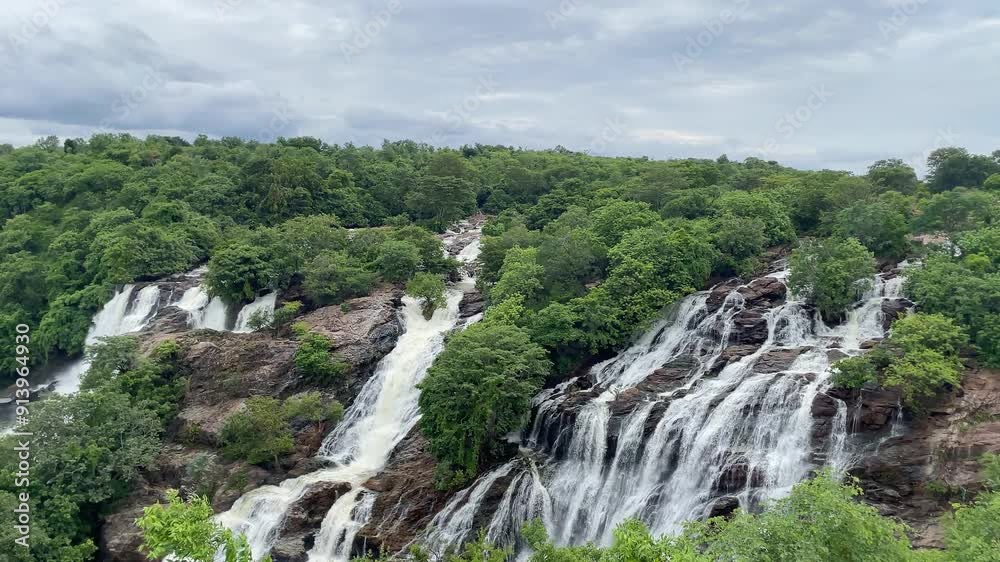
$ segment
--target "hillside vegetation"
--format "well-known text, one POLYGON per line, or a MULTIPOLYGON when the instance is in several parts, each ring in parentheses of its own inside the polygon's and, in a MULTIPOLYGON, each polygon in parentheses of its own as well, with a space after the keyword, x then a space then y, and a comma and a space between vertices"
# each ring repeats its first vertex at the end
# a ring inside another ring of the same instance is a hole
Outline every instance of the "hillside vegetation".
MULTIPOLYGON (((24 148, 0 147, 0 329, 9 335, 21 323, 32 326, 31 362, 39 367, 52 355, 80 355, 91 317, 118 284, 146 280, 208 264, 208 290, 234 304, 298 284, 313 307, 368 293, 377 282, 409 284, 431 303, 456 262, 444 256, 436 232, 479 210, 493 216, 484 229, 478 284, 488 304, 484 320, 452 338, 423 381, 421 428, 439 462, 436 484, 443 489, 459 488, 505 454, 504 436, 525 423, 531 398, 545 383, 624 346, 668 305, 720 277, 752 275, 779 249, 791 250, 791 288, 829 319, 842 318, 879 265, 921 252, 925 265, 911 274, 905 289, 920 308, 869 358, 839 367, 843 385, 873 384, 900 389, 914 413, 959 380, 959 356, 1000 365, 1000 150, 989 157, 947 147, 931 153, 924 182, 901 160, 878 161, 863 176, 837 171, 801 171, 758 159, 653 161, 643 158, 601 158, 565 150, 529 151, 499 146, 438 149, 409 141, 387 142, 378 148, 326 144, 314 138, 281 139, 274 144, 200 137, 191 143, 179 138, 103 134, 87 139, 46 139, 24 148), (938 248, 914 247, 912 235, 944 234, 949 242, 938 248)), ((50 399, 34 406, 33 550, 14 552, 11 560, 80 561, 92 559, 97 520, 128 492, 130 480, 153 460, 183 384, 169 343, 147 358, 120 343, 104 349, 106 370, 93 372, 78 395, 50 399)), ((538 560, 903 560, 913 555, 900 527, 855 503, 856 490, 821 476, 762 514, 693 525, 678 539, 652 539, 638 524, 627 523, 612 549, 556 549, 536 527, 527 529, 538 560)), ((950 519, 946 560, 998 560, 997 493, 985 493, 950 519)), ((0 506, 9 513, 16 499, 13 470, 0 474, 0 506)), ((14 340, 2 343, 4 383, 16 369, 14 340)), ((3 467, 13 467, 12 446, 2 445, 3 467)), ((459 560, 484 560, 487 545, 459 560)))

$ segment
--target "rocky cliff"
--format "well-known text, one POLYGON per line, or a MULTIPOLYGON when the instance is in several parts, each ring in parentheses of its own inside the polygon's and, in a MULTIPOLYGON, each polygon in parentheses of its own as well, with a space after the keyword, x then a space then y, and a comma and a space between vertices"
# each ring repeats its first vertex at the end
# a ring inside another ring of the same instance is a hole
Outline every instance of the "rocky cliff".
POLYGON ((167 488, 178 488, 208 496, 217 512, 228 508, 244 491, 311 471, 318 465, 313 456, 329 428, 311 425, 296 428, 294 452, 282 460, 280 466, 265 468, 225 459, 219 451, 219 436, 226 419, 241 408, 247 397, 261 395, 283 398, 305 391, 319 391, 327 399, 350 404, 376 364, 393 347, 402 329, 397 310, 402 293, 388 286, 366 297, 353 299, 336 306, 319 308, 298 319, 332 340, 332 350, 351 366, 343 383, 321 388, 299 376, 293 362, 298 342, 282 335, 266 332, 244 334, 204 330, 188 332, 182 310, 173 315, 165 309, 149 327, 140 334, 147 350, 160 341, 173 338, 184 350, 180 363, 187 376, 187 388, 178 414, 170 427, 163 450, 152 468, 140 476, 133 492, 117 510, 104 518, 101 536, 101 559, 112 561, 141 561, 146 559, 136 551, 141 540, 133 522, 147 505, 161 499, 167 488))

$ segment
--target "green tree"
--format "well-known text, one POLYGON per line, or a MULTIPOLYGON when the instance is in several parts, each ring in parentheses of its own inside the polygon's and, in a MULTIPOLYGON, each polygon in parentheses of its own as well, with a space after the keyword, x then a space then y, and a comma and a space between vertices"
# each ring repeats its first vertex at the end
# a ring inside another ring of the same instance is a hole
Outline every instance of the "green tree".
POLYGON ((543 349, 532 341, 524 330, 511 325, 480 322, 452 336, 445 350, 437 357, 420 386, 421 429, 430 441, 430 450, 439 460, 443 470, 459 474, 450 483, 459 485, 475 476, 484 458, 491 458, 501 450, 501 437, 521 427, 529 410, 531 397, 539 390, 550 365, 543 349))
POLYGON ((375 281, 375 274, 366 270, 363 266, 345 254, 333 252, 323 252, 305 267, 304 274, 303 288, 307 296, 314 302, 318 304, 330 304, 339 302, 346 299, 367 294, 375 281))
POLYGON ((406 285, 406 293, 421 302, 425 317, 430 317, 436 309, 445 307, 447 303, 446 300, 446 289, 444 281, 441 276, 430 273, 417 273, 406 285))
POLYGON ((909 230, 906 217, 897 209, 883 202, 877 201, 861 201, 839 212, 834 219, 833 231, 838 236, 856 239, 876 255, 893 258, 901 258, 905 256, 909 248, 907 237, 909 230))
MULTIPOLYGON (((249 545, 243 535, 236 535, 230 530, 223 527, 213 519, 214 513, 207 499, 194 495, 184 502, 176 490, 167 490, 166 495, 167 503, 157 503, 143 508, 143 515, 136 520, 136 525, 143 533, 142 551, 152 558, 159 559, 170 555, 195 562, 213 562, 218 552, 223 550, 226 562, 254 562, 249 545)), ((257 562, 269 562, 271 558, 268 554, 257 562)))
POLYGON ((379 250, 379 256, 374 265, 383 279, 392 282, 402 282, 412 277, 417 271, 421 263, 420 251, 414 244, 405 241, 387 240, 379 250))
POLYGON ((855 239, 843 239, 832 238, 807 241, 792 253, 790 262, 791 272, 789 279, 790 289, 818 308, 825 318, 829 319, 841 317, 850 306, 870 285, 875 271, 873 255, 855 239))
POLYGON ((331 340, 324 335, 314 332, 308 332, 301 336, 299 346, 295 353, 294 359, 296 368, 301 375, 315 382, 327 384, 339 380, 349 369, 349 365, 329 351, 332 345, 331 340))
POLYGON ((254 465, 270 460, 277 466, 279 462, 279 457, 294 450, 293 437, 280 402, 274 398, 262 396, 252 396, 246 402, 242 410, 232 415, 225 421, 221 434, 224 453, 231 458, 244 460, 254 465))

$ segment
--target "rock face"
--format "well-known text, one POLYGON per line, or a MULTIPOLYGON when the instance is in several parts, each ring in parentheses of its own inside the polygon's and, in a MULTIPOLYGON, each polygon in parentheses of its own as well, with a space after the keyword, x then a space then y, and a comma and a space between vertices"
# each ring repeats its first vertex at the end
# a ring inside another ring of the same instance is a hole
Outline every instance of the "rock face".
POLYGON ((343 495, 351 490, 351 484, 340 482, 321 482, 311 487, 304 496, 290 506, 287 516, 278 533, 278 538, 271 552, 274 562, 306 562, 308 558, 307 554, 314 544, 315 536, 319 530, 325 516, 333 504, 343 495))
MULTIPOLYGON (((860 479, 865 501, 875 506, 882 514, 899 518, 912 527, 912 542, 919 547, 940 547, 942 536, 939 517, 949 509, 949 501, 958 501, 961 489, 973 494, 982 489, 984 478, 978 460, 985 452, 1000 452, 1000 371, 976 369, 965 373, 962 388, 929 412, 925 418, 911 421, 908 429, 902 436, 889 439, 880 445, 877 454, 868 455, 852 473, 860 479)), ((883 420, 886 397, 872 396, 876 403, 867 409, 867 416, 873 427, 883 420)))
MULTIPOLYGON (((332 339, 332 349, 351 366, 344 382, 332 388, 318 387, 298 375, 293 362, 298 343, 293 339, 266 332, 243 334, 207 331, 173 331, 173 323, 158 321, 142 334, 145 350, 165 339, 176 339, 184 352, 180 362, 189 382, 177 416, 168 431, 166 444, 152 467, 139 477, 138 484, 119 509, 104 518, 100 539, 102 560, 117 561, 146 560, 135 551, 142 540, 132 521, 141 514, 141 508, 161 499, 169 487, 208 495, 216 512, 228 509, 245 491, 267 484, 276 484, 288 477, 317 469, 313 456, 329 428, 310 424, 295 428, 295 451, 275 467, 264 468, 224 459, 218 450, 221 430, 227 418, 241 408, 247 397, 259 395, 284 398, 300 392, 317 390, 328 400, 336 399, 346 405, 352 401, 378 361, 393 347, 403 327, 396 311, 401 295, 398 290, 389 287, 362 298, 349 300, 342 305, 317 309, 301 318, 310 328, 332 339)), ((310 540, 320 524, 312 525, 316 513, 326 514, 323 505, 345 490, 323 487, 299 510, 302 529, 310 527, 310 534, 291 529, 281 542, 281 560, 298 560, 296 551, 310 540)))
POLYGON ((437 512, 444 507, 452 494, 434 489, 434 473, 437 463, 428 450, 428 442, 416 427, 399 445, 391 456, 385 469, 378 475, 365 483, 364 487, 377 493, 370 520, 357 534, 354 544, 365 543, 368 549, 377 551, 381 547, 385 552, 394 553, 400 551, 423 531, 437 512))

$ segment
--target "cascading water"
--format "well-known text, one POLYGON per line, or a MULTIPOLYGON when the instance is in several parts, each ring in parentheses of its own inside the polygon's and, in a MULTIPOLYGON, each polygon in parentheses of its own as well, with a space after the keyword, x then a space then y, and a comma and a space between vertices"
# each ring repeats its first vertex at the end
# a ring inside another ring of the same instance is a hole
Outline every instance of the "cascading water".
MULTIPOLYGON (((136 286, 129 284, 120 289, 102 308, 94 317, 85 340, 85 346, 97 344, 101 338, 121 335, 142 330, 156 313, 159 304, 160 290, 157 285, 147 285, 132 297, 136 286)), ((76 392, 79 388, 82 376, 89 367, 89 362, 84 357, 73 362, 55 374, 53 378, 55 384, 54 391, 66 394, 76 392)))
MULTIPOLYGON (((260 313, 266 316, 273 314, 275 307, 277 293, 272 292, 265 295, 259 296, 252 302, 244 306, 238 314, 233 331, 237 333, 248 333, 253 331, 249 324, 256 314, 260 313)), ((212 306, 210 301, 209 306, 212 306)))
MULTIPOLYGON (((717 501, 726 495, 747 509, 784 494, 821 464, 842 471, 849 465, 847 405, 837 399, 831 432, 816 442, 812 411, 815 398, 829 387, 831 354, 860 355, 862 342, 883 336, 882 301, 900 296, 901 277, 885 281, 880 276, 842 325, 830 328, 799 302, 791 299, 766 311, 767 335, 761 347, 718 368, 734 329, 734 321, 747 307, 742 287, 732 290, 714 313, 708 305, 709 293, 699 293, 682 300, 667 318, 642 335, 631 348, 590 370, 596 396, 577 408, 569 425, 562 405, 574 390, 574 380, 544 392, 535 400, 535 421, 525 433, 525 444, 549 459, 539 472, 524 463, 507 490, 488 527, 488 536, 512 545, 523 522, 541 516, 554 540, 562 544, 609 543, 614 527, 629 517, 644 519, 655 534, 677 533, 684 521, 709 516, 717 501), (665 389, 637 391, 656 368, 684 364, 682 375, 665 389), (627 391, 641 394, 640 401, 625 414, 615 412, 617 401, 627 391), (784 356, 788 363, 775 366, 773 357, 784 356)), ((475 490, 508 475, 495 471, 481 477, 471 488, 458 494, 428 529, 426 537, 438 553, 467 539, 473 515, 479 510, 475 490)), ((783 282, 787 270, 769 276, 783 282)))
MULTIPOLYGON (((287 480, 276 486, 261 487, 242 496, 229 511, 217 517, 223 525, 247 536, 255 558, 266 554, 273 545, 289 507, 314 485, 321 482, 347 482, 352 490, 338 498, 325 517, 309 556, 309 561, 339 561, 349 559, 355 535, 368 520, 376 496, 361 485, 384 468, 390 454, 419 420, 417 385, 443 347, 445 335, 457 326, 459 319, 459 304, 465 291, 474 286, 474 279, 468 274, 448 292, 445 307, 436 310, 430 319, 424 318, 421 303, 405 296, 402 312, 404 331, 393 350, 382 359, 373 375, 348 409, 343 420, 325 439, 318 456, 331 462, 332 466, 300 477, 287 480)), ((478 257, 478 243, 474 241, 458 255, 468 265, 478 257)))
POLYGON ((218 331, 225 331, 227 327, 228 308, 220 297, 211 297, 203 286, 200 285, 187 289, 175 306, 187 312, 189 316, 189 326, 193 329, 208 329, 218 331))

